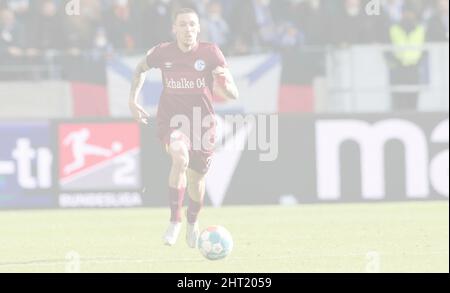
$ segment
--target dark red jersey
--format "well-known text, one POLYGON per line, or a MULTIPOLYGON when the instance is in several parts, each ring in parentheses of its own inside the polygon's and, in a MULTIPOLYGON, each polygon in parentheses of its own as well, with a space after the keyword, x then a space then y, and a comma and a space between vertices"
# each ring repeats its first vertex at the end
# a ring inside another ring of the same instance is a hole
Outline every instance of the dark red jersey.
MULTIPOLYGON (((214 115, 214 110, 212 105, 213 79, 212 71, 219 66, 226 67, 226 62, 224 56, 219 48, 215 44, 199 42, 195 48, 189 52, 184 52, 179 49, 178 45, 175 43, 163 43, 153 48, 149 53, 147 57, 147 63, 150 68, 157 68, 161 70, 164 88, 157 113, 158 133, 159 137, 164 141, 174 128, 170 126, 170 122, 173 117, 177 115, 183 115, 193 123, 203 120, 207 116, 214 115), (193 117, 194 109, 197 114, 193 117)), ((202 134, 206 131, 211 131, 214 125, 202 127, 202 134)), ((191 133, 185 133, 190 140, 200 139, 191 133)))

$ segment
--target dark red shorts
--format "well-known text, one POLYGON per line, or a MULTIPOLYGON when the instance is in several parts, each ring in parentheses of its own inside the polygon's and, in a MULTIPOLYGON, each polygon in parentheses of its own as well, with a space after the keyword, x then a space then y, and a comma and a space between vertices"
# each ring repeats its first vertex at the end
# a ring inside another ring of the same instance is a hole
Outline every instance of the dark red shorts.
POLYGON ((167 152, 169 146, 172 142, 181 140, 181 141, 185 142, 189 149, 189 164, 188 168, 200 174, 205 175, 207 174, 210 168, 212 159, 214 152, 212 151, 197 150, 193 150, 192 144, 190 139, 185 135, 181 132, 177 131, 177 136, 173 137, 173 133, 177 130, 169 130, 165 135, 160 135, 160 138, 165 147, 167 152))

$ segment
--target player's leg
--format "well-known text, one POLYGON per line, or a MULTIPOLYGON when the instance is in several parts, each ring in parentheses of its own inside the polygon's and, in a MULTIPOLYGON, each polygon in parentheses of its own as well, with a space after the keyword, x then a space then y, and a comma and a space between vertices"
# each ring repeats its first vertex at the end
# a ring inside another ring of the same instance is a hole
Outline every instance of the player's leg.
POLYGON ((187 227, 186 240, 188 244, 191 248, 197 248, 198 239, 200 232, 198 217, 203 205, 205 195, 206 185, 206 175, 202 173, 199 173, 191 169, 189 169, 187 173, 188 182, 189 206, 188 204, 187 217, 188 223, 187 227))
POLYGON ((198 172, 188 168, 187 175, 188 183, 187 188, 188 186, 189 202, 188 213, 187 217, 189 223, 194 223, 197 221, 199 213, 203 205, 206 187, 206 175, 198 172))
POLYGON ((174 245, 176 242, 181 229, 183 201, 187 185, 187 176, 186 174, 189 163, 189 144, 184 140, 182 135, 176 134, 172 134, 172 138, 180 137, 177 139, 171 139, 169 145, 167 146, 167 150, 172 160, 171 169, 169 179, 169 198, 171 214, 169 227, 164 237, 165 245, 174 245))

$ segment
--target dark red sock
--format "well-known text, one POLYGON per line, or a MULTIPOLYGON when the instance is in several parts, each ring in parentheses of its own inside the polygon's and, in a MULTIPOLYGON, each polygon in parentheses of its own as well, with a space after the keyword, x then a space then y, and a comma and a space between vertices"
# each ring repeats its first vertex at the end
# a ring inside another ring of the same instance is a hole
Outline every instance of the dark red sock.
POLYGON ((202 202, 197 202, 193 200, 189 197, 189 204, 187 214, 188 223, 193 224, 197 222, 198 218, 198 216, 202 208, 203 204, 202 202))
POLYGON ((170 221, 173 222, 181 222, 182 220, 182 211, 185 192, 185 188, 176 189, 174 188, 169 187, 169 199, 170 203, 171 215, 170 221))

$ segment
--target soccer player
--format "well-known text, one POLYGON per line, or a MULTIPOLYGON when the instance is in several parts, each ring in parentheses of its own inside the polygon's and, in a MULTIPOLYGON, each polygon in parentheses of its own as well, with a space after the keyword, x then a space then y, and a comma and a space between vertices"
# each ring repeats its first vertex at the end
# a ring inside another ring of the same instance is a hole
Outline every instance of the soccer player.
POLYGON ((176 38, 176 42, 160 44, 151 49, 137 67, 132 85, 129 104, 133 116, 140 123, 148 124, 149 115, 139 103, 139 93, 146 78, 146 72, 152 68, 159 68, 162 72, 164 87, 160 102, 156 119, 159 139, 165 147, 172 160, 171 170, 169 178, 169 197, 171 213, 169 226, 163 238, 166 245, 173 246, 177 240, 181 229, 183 201, 186 190, 189 195, 189 200, 187 212, 187 228, 186 241, 191 248, 196 248, 199 235, 199 229, 198 216, 203 204, 205 193, 205 178, 210 166, 214 143, 216 123, 214 119, 207 119, 214 116, 214 111, 212 105, 212 94, 217 95, 225 99, 234 100, 238 99, 238 91, 221 51, 216 45, 199 41, 198 37, 200 32, 199 15, 193 10, 185 8, 174 13, 172 30, 176 38), (183 125, 179 128, 179 122, 188 121, 190 125, 183 125), (202 125, 196 125, 200 120, 202 125))

